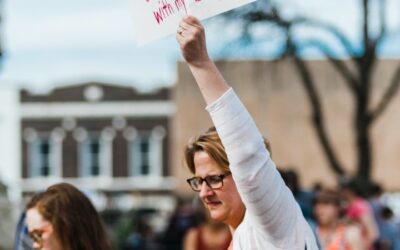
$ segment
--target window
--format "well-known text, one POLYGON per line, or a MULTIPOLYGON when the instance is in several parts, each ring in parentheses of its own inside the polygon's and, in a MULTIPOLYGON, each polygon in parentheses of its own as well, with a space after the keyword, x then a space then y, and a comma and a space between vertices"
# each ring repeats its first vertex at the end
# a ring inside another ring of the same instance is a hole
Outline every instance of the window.
POLYGON ((99 176, 101 173, 101 159, 102 147, 100 138, 97 136, 90 136, 83 141, 81 145, 80 154, 80 176, 82 177, 99 176))
POLYGON ((129 149, 129 172, 130 176, 162 176, 162 166, 163 144, 163 139, 165 135, 165 130, 160 127, 156 127, 156 128, 148 132, 143 131, 138 133, 130 142, 129 149))
POLYGON ((150 140, 149 136, 145 135, 136 138, 132 141, 131 146, 131 151, 132 149, 131 156, 132 161, 131 164, 132 170, 134 176, 147 175, 149 175, 150 171, 150 140))
POLYGON ((51 176, 55 174, 54 158, 54 146, 52 141, 50 137, 39 137, 32 141, 29 145, 29 156, 28 160, 29 170, 29 177, 44 177, 51 176))
POLYGON ((78 150, 79 177, 112 177, 112 141, 115 136, 115 132, 112 128, 106 127, 102 131, 96 132, 89 132, 83 128, 77 128, 75 133, 75 137, 79 143, 78 150))

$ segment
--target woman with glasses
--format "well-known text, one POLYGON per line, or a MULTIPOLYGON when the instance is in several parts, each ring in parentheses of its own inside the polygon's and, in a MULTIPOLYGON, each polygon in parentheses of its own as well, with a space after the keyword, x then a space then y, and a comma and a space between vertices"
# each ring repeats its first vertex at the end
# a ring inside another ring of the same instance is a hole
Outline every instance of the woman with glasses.
POLYGON ((225 81, 208 55, 206 46, 204 28, 196 18, 187 15, 181 22, 178 28, 176 37, 184 57, 192 73, 207 104, 207 109, 217 130, 211 130, 191 141, 185 150, 185 158, 189 169, 195 176, 187 180, 192 189, 198 192, 201 199, 212 219, 223 222, 229 226, 233 239, 228 249, 249 249, 256 250, 285 249, 289 250, 304 249, 313 250, 317 248, 314 236, 293 196, 290 191, 285 185, 276 168, 265 145, 262 137, 251 117, 232 89, 225 81))
POLYGON ((33 245, 34 249, 51 250, 110 250, 111 246, 99 215, 90 201, 85 195, 72 185, 64 183, 51 186, 45 191, 34 196, 26 206, 26 218, 29 234, 33 241, 33 245))

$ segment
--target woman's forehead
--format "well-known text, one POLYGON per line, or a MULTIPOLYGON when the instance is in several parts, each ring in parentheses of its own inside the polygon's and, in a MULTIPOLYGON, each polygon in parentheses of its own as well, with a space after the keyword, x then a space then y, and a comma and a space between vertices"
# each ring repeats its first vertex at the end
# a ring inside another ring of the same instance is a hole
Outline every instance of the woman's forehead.
POLYGON ((210 174, 216 174, 220 173, 222 169, 221 168, 215 161, 212 157, 210 157, 208 153, 204 151, 200 151, 195 153, 194 157, 195 173, 196 175, 200 175, 205 173, 210 174))
POLYGON ((36 207, 34 208, 28 209, 26 213, 26 220, 28 227, 30 230, 34 229, 39 228, 46 224, 47 222, 40 213, 36 207))

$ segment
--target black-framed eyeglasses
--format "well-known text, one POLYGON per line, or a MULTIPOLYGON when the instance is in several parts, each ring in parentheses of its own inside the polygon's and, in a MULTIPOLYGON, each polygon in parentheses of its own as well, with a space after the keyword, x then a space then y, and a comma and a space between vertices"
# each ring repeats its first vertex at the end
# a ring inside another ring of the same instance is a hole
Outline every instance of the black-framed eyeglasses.
POLYGON ((212 189, 214 190, 219 189, 223 187, 223 179, 228 176, 231 175, 231 172, 227 172, 227 173, 219 175, 213 175, 207 176, 204 178, 198 177, 194 177, 187 179, 188 184, 189 184, 193 191, 200 192, 202 184, 205 181, 208 186, 212 189))

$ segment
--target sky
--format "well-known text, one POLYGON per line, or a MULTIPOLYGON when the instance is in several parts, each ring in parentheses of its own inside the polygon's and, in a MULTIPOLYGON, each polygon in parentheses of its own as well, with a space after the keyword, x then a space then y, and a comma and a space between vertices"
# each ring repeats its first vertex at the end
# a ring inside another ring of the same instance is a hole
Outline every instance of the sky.
POLYGON ((125 0, 37 0, 33 1, 17 0, 8 0, 4 2, 3 46, 6 53, 0 78, 3 82, 40 88, 44 88, 55 85, 79 82, 87 80, 101 80, 115 83, 132 84, 152 85, 165 84, 174 79, 175 62, 178 54, 178 47, 172 38, 140 48, 136 46, 129 3, 125 0))
MULTIPOLYGON (((152 43, 143 47, 136 46, 132 12, 129 0, 37 0, 33 1, 19 0, 3 0, 2 45, 5 53, 0 74, 0 84, 26 87, 38 90, 45 90, 61 84, 71 84, 94 80, 131 85, 143 90, 172 85, 176 79, 176 62, 180 57, 178 46, 173 36, 152 43)), ((295 16, 301 13, 336 24, 355 42, 360 34, 357 30, 360 18, 358 11, 359 0, 339 0, 331 1, 309 0, 274 0, 281 3, 286 16, 295 16)), ((263 27, 258 31, 261 42, 247 49, 242 48, 234 55, 228 53, 230 57, 243 59, 255 57, 270 58, 282 43, 282 37, 276 30, 263 27)), ((224 39, 229 39, 238 35, 234 25, 227 25, 213 19, 206 22, 206 26, 209 48, 213 57, 218 58, 226 55, 220 51, 226 44, 220 36, 220 29, 224 27, 224 39)), ((396 12, 400 7, 400 0, 388 0, 389 6, 387 14, 390 28, 400 28, 400 21, 396 12)), ((397 46, 400 36, 396 36, 382 51, 383 56, 400 56, 400 50, 397 46)), ((319 36, 333 42, 332 38, 321 33, 305 28, 298 31, 298 37, 319 36)), ((307 51, 310 58, 319 56, 316 52, 307 51)))

